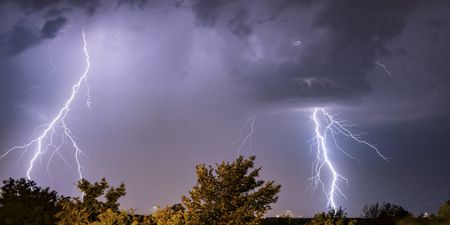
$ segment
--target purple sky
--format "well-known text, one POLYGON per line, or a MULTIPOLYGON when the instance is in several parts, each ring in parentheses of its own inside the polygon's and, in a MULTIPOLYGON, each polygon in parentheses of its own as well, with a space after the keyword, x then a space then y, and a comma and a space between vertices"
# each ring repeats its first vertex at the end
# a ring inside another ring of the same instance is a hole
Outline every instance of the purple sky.
MULTIPOLYGON (((412 1, 390 0, 372 1, 346 0, 341 1, 309 0, 258 1, 182 0, 165 1, 135 0, 102 1, 98 0, 0 0, 0 153, 31 139, 35 128, 50 121, 61 107, 85 67, 81 31, 84 26, 92 65, 88 79, 93 104, 91 110, 85 106, 85 86, 70 110, 67 121, 86 155, 82 159, 85 177, 93 181, 105 176, 113 186, 125 181, 128 193, 122 200, 122 206, 147 212, 152 206, 178 203, 195 182, 195 164, 234 160, 238 152, 240 129, 235 124, 252 116, 256 117, 252 147, 244 150, 245 156, 256 155, 256 163, 262 167, 262 179, 272 179, 283 186, 279 200, 269 215, 275 215, 291 208, 295 215, 310 216, 325 209, 326 200, 322 192, 309 189, 314 153, 310 153, 309 141, 313 136, 313 125, 310 119, 311 107, 322 107, 359 126, 351 128, 357 133, 366 132, 365 139, 375 144, 391 161, 386 162, 379 159, 373 151, 342 138, 340 146, 359 159, 359 163, 336 152, 331 155, 341 173, 349 179, 349 185, 342 188, 348 199, 338 198, 337 202, 353 216, 359 216, 364 204, 387 201, 400 204, 414 213, 433 212, 447 199, 450 186, 450 100, 450 21, 448 1, 412 1)), ((51 179, 46 170, 48 156, 39 158, 32 176, 41 186, 50 186, 64 195, 78 195, 74 185, 77 179, 69 147, 64 150, 72 167, 68 167, 57 157, 50 165, 51 179)), ((23 153, 17 151, 0 161, 0 179, 24 177, 31 152, 23 153)))

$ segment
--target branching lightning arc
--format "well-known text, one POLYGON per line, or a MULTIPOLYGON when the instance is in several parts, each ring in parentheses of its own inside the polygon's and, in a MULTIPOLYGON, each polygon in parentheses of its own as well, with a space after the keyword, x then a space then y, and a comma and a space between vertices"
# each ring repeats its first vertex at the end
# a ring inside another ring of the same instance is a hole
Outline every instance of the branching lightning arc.
POLYGON ((383 69, 385 73, 389 75, 390 76, 392 76, 392 72, 388 69, 388 67, 379 61, 375 61, 376 65, 377 65, 383 69))
POLYGON ((252 148, 252 140, 254 132, 254 127, 256 119, 256 117, 255 116, 251 116, 247 118, 247 119, 240 122, 235 125, 235 127, 240 126, 240 136, 235 140, 235 144, 238 144, 238 156, 242 154, 245 149, 245 147, 248 147, 249 152, 252 148))
POLYGON ((384 160, 388 160, 379 150, 379 149, 372 144, 362 139, 361 138, 361 134, 354 134, 347 128, 353 125, 346 121, 343 121, 335 118, 323 108, 314 108, 312 115, 312 119, 314 123, 314 134, 313 143, 311 146, 311 150, 316 150, 316 158, 313 164, 312 175, 311 179, 315 188, 320 185, 327 198, 327 207, 337 210, 336 198, 337 196, 346 197, 339 185, 343 182, 348 184, 348 179, 339 173, 334 163, 330 157, 330 149, 328 145, 329 142, 333 143, 334 148, 342 152, 347 156, 353 159, 356 159, 343 150, 337 143, 336 135, 340 134, 360 144, 362 144, 375 151, 378 156, 384 160), (322 179, 323 172, 324 168, 328 170, 331 176, 331 181, 329 187, 326 186, 322 179))
POLYGON ((87 81, 88 73, 90 69, 90 58, 87 46, 86 36, 84 30, 82 30, 83 50, 84 53, 86 66, 83 72, 76 83, 72 86, 72 90, 70 95, 63 106, 58 112, 56 116, 52 119, 50 123, 40 126, 43 130, 38 136, 27 143, 22 145, 15 146, 10 149, 0 156, 1 160, 14 150, 23 150, 22 154, 25 154, 28 150, 33 150, 33 155, 28 164, 28 168, 26 172, 27 179, 31 179, 32 172, 37 159, 43 155, 44 153, 51 152, 48 161, 47 169, 54 156, 57 155, 67 164, 66 160, 63 156, 60 151, 67 141, 72 148, 77 169, 78 178, 83 179, 82 170, 82 166, 80 161, 80 157, 83 153, 73 135, 67 124, 66 119, 70 111, 73 102, 76 98, 83 84, 86 86, 87 92, 87 97, 86 104, 89 108, 91 104, 89 93, 89 87, 87 81), (58 144, 55 143, 55 138, 58 134, 60 130, 59 136, 61 137, 58 144))

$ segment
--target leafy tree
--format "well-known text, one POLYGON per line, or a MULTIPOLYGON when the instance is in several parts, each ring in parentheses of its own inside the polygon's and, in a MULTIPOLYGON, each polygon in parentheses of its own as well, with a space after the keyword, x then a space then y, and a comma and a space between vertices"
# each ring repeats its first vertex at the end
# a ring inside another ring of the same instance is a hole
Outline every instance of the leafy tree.
POLYGON ((56 224, 56 220, 55 215, 60 209, 58 202, 63 198, 54 191, 50 191, 48 187, 44 189, 36 185, 35 181, 27 180, 24 177, 18 180, 10 179, 3 181, 3 186, 1 187, 0 206, 0 224, 5 225, 21 225, 25 224, 30 225, 39 225, 56 224))
POLYGON ((440 207, 438 211, 438 216, 444 218, 450 219, 450 200, 448 200, 441 206, 440 207))
POLYGON ((345 211, 340 208, 336 210, 332 209, 326 213, 324 212, 316 214, 312 219, 312 220, 307 223, 307 225, 355 225, 357 221, 346 218, 346 214, 345 211))
POLYGON ((90 225, 150 225, 154 224, 152 219, 150 218, 152 217, 145 217, 137 215, 133 215, 133 212, 125 211, 114 211, 110 209, 109 209, 104 212, 98 215, 98 221, 90 223, 90 225))
POLYGON ((255 180, 259 175, 260 168, 253 169, 255 156, 245 159, 241 156, 232 162, 217 164, 215 168, 201 164, 196 166, 197 183, 189 193, 189 197, 182 196, 183 205, 185 209, 184 217, 187 225, 226 225, 259 224, 260 220, 267 210, 271 209, 270 204, 275 203, 278 199, 277 194, 280 190, 281 186, 274 183, 274 181, 269 181, 255 180))
POLYGON ((137 222, 137 218, 124 211, 119 211, 119 205, 118 201, 120 197, 124 196, 126 192, 125 186, 122 182, 118 188, 110 187, 104 177, 103 179, 98 182, 92 183, 84 179, 78 182, 78 187, 83 194, 82 200, 78 197, 70 199, 65 199, 61 204, 63 209, 56 215, 60 220, 59 225, 74 224, 84 225, 91 224, 115 224, 119 225, 126 224, 136 224, 133 222, 137 222), (99 198, 104 198, 106 201, 100 201, 99 198))
POLYGON ((363 209, 363 217, 371 220, 373 224, 387 225, 394 224, 400 220, 412 216, 412 214, 400 206, 395 204, 388 203, 378 204, 380 203, 376 203, 371 205, 366 205, 363 209))
POLYGON ((450 200, 447 200, 444 204, 440 206, 438 210, 437 215, 434 219, 435 224, 448 225, 450 225, 450 200))
POLYGON ((157 225, 182 225, 186 223, 184 218, 185 212, 185 208, 180 204, 176 204, 170 207, 166 207, 162 209, 158 209, 154 215, 153 215, 157 225))

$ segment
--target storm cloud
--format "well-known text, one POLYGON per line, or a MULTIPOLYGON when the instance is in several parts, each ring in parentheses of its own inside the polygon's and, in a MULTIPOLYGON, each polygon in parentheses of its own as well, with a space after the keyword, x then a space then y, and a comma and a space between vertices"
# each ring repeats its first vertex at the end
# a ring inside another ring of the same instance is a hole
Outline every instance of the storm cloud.
POLYGON ((0 42, 5 49, 0 54, 4 56, 13 56, 37 44, 44 39, 55 38, 60 30, 61 31, 69 21, 66 14, 68 14, 74 10, 80 9, 89 15, 93 15, 101 5, 99 0, 41 0, 21 0, 17 1, 7 0, 2 0, 0 3, 0 11, 5 12, 19 10, 18 12, 13 13, 18 14, 23 13, 24 17, 17 21, 12 21, 7 18, 3 18, 13 26, 10 30, 0 31, 0 42), (40 29, 42 35, 37 35, 40 29))
POLYGON ((45 38, 55 38, 60 30, 64 27, 67 22, 67 19, 63 17, 57 17, 57 18, 46 21, 41 31, 42 37, 45 38))
POLYGON ((371 86, 367 80, 368 72, 373 69, 377 57, 382 57, 392 54, 392 50, 386 45, 401 34, 415 5, 414 1, 382 1, 374 3, 369 3, 357 1, 317 1, 314 6, 310 1, 301 1, 296 5, 291 1, 278 2, 226 1, 198 1, 193 6, 193 11, 198 25, 209 27, 227 28, 233 34, 246 40, 238 40, 245 43, 225 57, 241 59, 231 61, 229 66, 233 68, 237 83, 241 85, 250 97, 259 101, 274 101, 285 100, 294 102, 314 98, 321 98, 333 101, 342 98, 353 98, 370 92, 371 86), (286 37, 293 34, 297 34, 307 40, 311 37, 311 42, 303 41, 299 49, 294 49, 293 42, 298 41, 286 39, 283 47, 272 41, 278 41, 279 37, 286 37), (312 12, 305 11, 306 17, 301 13, 293 14, 289 11, 299 7, 309 9, 313 8, 312 12), (271 33, 265 32, 266 26, 282 27, 271 33), (250 51, 255 56, 248 58, 239 57, 250 51), (256 43, 258 38, 263 40, 263 44, 256 43), (303 55, 300 51, 307 51, 309 55, 303 55), (321 36, 313 37, 308 34, 316 34, 321 36))

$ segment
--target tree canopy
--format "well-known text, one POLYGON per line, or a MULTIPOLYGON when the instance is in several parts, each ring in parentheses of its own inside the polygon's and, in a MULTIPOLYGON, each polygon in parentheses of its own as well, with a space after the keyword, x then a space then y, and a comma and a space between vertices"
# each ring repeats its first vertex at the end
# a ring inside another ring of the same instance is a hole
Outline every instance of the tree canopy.
POLYGON ((413 216, 412 215, 412 214, 399 205, 389 203, 385 203, 379 204, 380 203, 376 203, 371 205, 366 205, 363 209, 363 217, 369 219, 375 224, 386 225, 395 224, 399 221, 405 218, 413 216))
POLYGON ((18 180, 10 179, 3 181, 3 185, 0 189, 0 225, 48 225, 52 224, 67 225, 75 224, 80 225, 254 225, 259 224, 274 225, 291 224, 326 225, 349 225, 360 224, 383 225, 450 225, 450 199, 443 203, 435 214, 424 214, 424 216, 415 217, 399 205, 388 203, 366 205, 363 209, 362 218, 348 219, 345 211, 341 209, 318 213, 312 218, 276 218, 262 219, 265 214, 277 200, 281 186, 270 180, 266 181, 258 179, 261 168, 254 165, 255 157, 245 158, 241 156, 231 162, 223 162, 213 165, 200 164, 196 166, 197 182, 186 196, 182 196, 181 203, 159 209, 152 215, 140 215, 131 210, 120 210, 119 199, 126 194, 125 184, 121 184, 117 187, 110 186, 105 178, 93 183, 83 179, 78 182, 77 186, 83 195, 76 197, 63 197, 48 188, 41 188, 34 182, 23 178, 18 180))
POLYGON ((155 220, 158 225, 183 225, 186 223, 185 218, 185 208, 180 204, 176 204, 170 207, 166 207, 162 209, 160 209, 153 215, 155 220))
POLYGON ((124 225, 151 224, 150 218, 135 215, 131 212, 127 211, 119 210, 119 205, 118 201, 120 197, 124 196, 126 192, 125 186, 122 182, 118 187, 110 187, 105 178, 100 180, 100 181, 93 183, 83 179, 78 182, 78 187, 84 196, 81 199, 77 197, 61 201, 62 209, 57 215, 60 225, 74 224, 83 225, 124 225), (100 201, 99 198, 104 198, 106 201, 100 201))
POLYGON ((355 225, 357 221, 350 219, 349 219, 345 216, 347 215, 345 211, 340 208, 338 209, 331 209, 330 211, 326 212, 322 212, 315 215, 307 224, 308 225, 355 225))
POLYGON ((42 188, 37 186, 35 182, 24 178, 18 180, 10 179, 3 181, 3 186, 1 187, 0 206, 0 224, 5 225, 21 225, 25 224, 30 225, 46 225, 55 224, 56 222, 55 214, 61 209, 58 203, 62 198, 54 191, 50 191, 49 188, 42 188))
POLYGON ((205 225, 219 225, 231 224, 235 225, 246 224, 257 224, 264 214, 271 208, 271 204, 276 202, 278 198, 277 195, 280 190, 281 186, 276 184, 272 181, 257 180, 261 167, 253 168, 255 156, 245 159, 241 156, 232 162, 222 162, 214 167, 201 164, 196 166, 197 183, 189 193, 189 196, 182 196, 182 201, 183 205, 186 209, 185 214, 186 224, 205 225))
POLYGON ((448 219, 450 219, 450 200, 447 200, 444 204, 439 207, 438 212, 438 216, 448 219))

